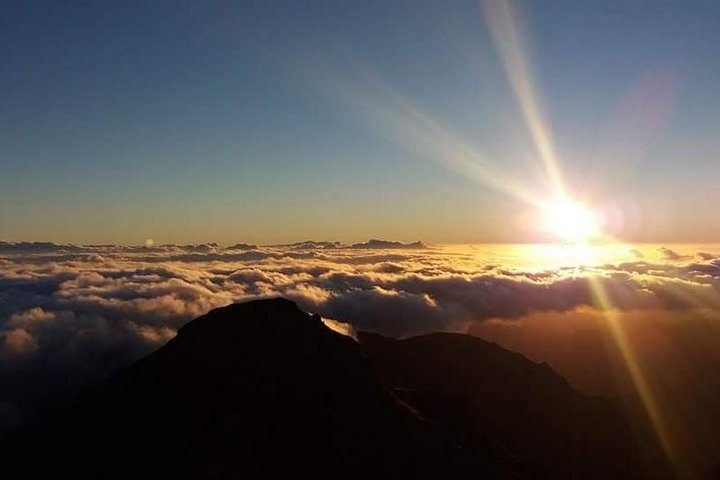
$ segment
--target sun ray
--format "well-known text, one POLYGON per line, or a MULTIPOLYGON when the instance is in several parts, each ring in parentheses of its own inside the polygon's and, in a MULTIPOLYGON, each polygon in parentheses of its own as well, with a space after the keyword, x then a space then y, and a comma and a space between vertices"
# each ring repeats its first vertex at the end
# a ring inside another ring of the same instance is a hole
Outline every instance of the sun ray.
POLYGON ((516 178, 512 178, 498 162, 494 162, 485 154, 469 142, 446 127, 413 104, 406 98, 386 85, 380 80, 368 74, 355 76, 352 80, 328 73, 324 74, 314 70, 311 76, 312 80, 323 92, 332 94, 335 98, 349 105, 381 135, 396 144, 424 158, 431 160, 480 184, 510 196, 526 204, 539 208, 543 205, 542 197, 516 178))
POLYGON ((498 53, 523 115, 527 126, 549 179, 557 194, 564 195, 565 190, 550 128, 544 120, 540 109, 532 79, 522 47, 521 36, 515 17, 515 13, 508 0, 483 0, 485 18, 498 53))
POLYGON ((596 308, 603 314, 613 340, 618 348, 623 364, 627 371, 649 419, 657 439, 663 452, 669 461, 676 467, 678 460, 669 427, 662 414, 660 406, 642 369, 632 344, 626 333, 625 329, 612 301, 600 279, 590 276, 589 282, 596 308))
MULTIPOLYGON (((550 128, 542 116, 532 79, 523 50, 519 28, 515 19, 516 15, 508 0, 483 0, 485 18, 499 56, 549 181, 553 188, 552 200, 543 207, 546 229, 563 240, 581 244, 593 236, 599 234, 599 226, 593 212, 570 199, 566 192, 550 128)), ((614 308, 611 299, 600 280, 591 278, 590 284, 595 303, 606 319, 613 339, 619 350, 622 360, 650 420, 662 450, 670 461, 676 460, 669 430, 656 399, 638 360, 632 345, 614 308)))

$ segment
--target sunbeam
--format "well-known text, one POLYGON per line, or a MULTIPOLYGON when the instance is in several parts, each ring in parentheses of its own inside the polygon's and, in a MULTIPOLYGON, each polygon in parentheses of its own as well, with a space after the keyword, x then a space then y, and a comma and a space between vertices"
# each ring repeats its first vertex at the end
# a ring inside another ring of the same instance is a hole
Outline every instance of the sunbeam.
POLYGON ((16 2, 2 10, 0 185, 0 448, 4 470, 35 479, 70 474, 74 480, 144 478, 288 478, 347 471, 362 478, 495 478, 720 480, 720 223, 718 217, 720 162, 719 2, 471 0, 436 1, 223 1, 161 2, 16 2))
MULTIPOLYGON (((550 128, 541 113, 532 79, 523 50, 519 26, 515 20, 516 14, 508 0, 483 0, 485 18, 499 56, 543 165, 546 174, 554 190, 553 197, 560 199, 549 203, 543 210, 545 229, 562 240, 576 243, 585 241, 599 233, 599 224, 593 212, 568 197, 563 182, 550 128)), ((646 410, 664 452, 671 461, 675 460, 675 454, 668 430, 653 392, 645 377, 633 351, 633 346, 626 336, 620 320, 615 316, 611 298, 597 279, 591 279, 590 283, 593 295, 598 307, 604 314, 629 374, 646 410)))
POLYGON ((532 79, 522 47, 521 37, 517 23, 514 19, 515 15, 508 0, 486 0, 483 2, 485 18, 507 76, 510 82, 532 138, 542 161, 546 174, 557 194, 563 195, 565 190, 552 138, 551 131, 541 113, 532 79))
POLYGON ((625 328, 615 309, 611 298, 600 280, 596 277, 590 276, 588 280, 596 308, 603 314, 613 340, 618 349, 624 366, 640 399, 660 445, 667 458, 675 468, 679 468, 675 447, 670 430, 654 393, 642 370, 632 343, 625 333, 625 328))
POLYGON ((498 162, 493 162, 484 153, 425 112, 421 110, 402 95, 389 87, 375 77, 366 73, 356 75, 353 80, 330 73, 320 74, 315 70, 309 76, 312 82, 324 92, 332 94, 337 100, 348 105, 380 135, 424 159, 431 160, 484 186, 505 194, 536 208, 541 208, 543 204, 543 197, 518 179, 511 178, 498 162), (357 81, 359 77, 366 81, 357 81))

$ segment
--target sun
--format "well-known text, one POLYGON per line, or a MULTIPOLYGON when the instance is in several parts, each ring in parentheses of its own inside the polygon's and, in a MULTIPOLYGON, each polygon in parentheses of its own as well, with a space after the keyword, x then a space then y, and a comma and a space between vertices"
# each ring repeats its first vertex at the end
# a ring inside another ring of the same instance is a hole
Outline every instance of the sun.
POLYGON ((558 197, 543 208, 543 229, 560 240, 572 243, 583 243, 600 234, 600 228, 598 219, 595 213, 584 205, 566 197, 558 197))

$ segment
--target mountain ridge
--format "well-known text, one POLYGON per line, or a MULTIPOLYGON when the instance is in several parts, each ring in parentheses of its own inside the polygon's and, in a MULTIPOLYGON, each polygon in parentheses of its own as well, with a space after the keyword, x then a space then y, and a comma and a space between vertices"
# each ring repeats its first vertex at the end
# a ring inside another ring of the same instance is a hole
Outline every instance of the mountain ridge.
POLYGON ((85 395, 55 419, 2 446, 16 465, 37 476, 63 472, 77 478, 158 478, 205 479, 294 477, 299 476, 365 478, 607 478, 638 478, 630 445, 608 435, 603 424, 621 421, 601 403, 577 393, 547 365, 534 363, 495 344, 462 334, 438 333, 398 340, 358 331, 356 340, 327 327, 320 316, 303 313, 292 300, 275 298, 234 304, 215 309, 184 325, 166 345, 131 365, 85 395), (609 439, 631 450, 605 449, 602 443, 609 439), (32 462, 39 453, 46 462, 32 462), (75 461, 80 451, 84 462, 75 461))
POLYGON ((60 471, 77 479, 92 478, 141 478, 221 479, 230 478, 269 478, 306 476, 328 478, 340 475, 351 478, 401 478, 407 476, 441 478, 512 478, 510 470, 485 452, 457 444, 440 429, 401 402, 377 380, 369 361, 356 341, 324 326, 319 316, 304 313, 288 300, 270 299, 218 308, 186 324, 165 346, 122 370, 104 385, 87 393, 59 418, 24 436, 12 449, 14 463, 39 476, 60 471), (31 462, 31 458, 40 452, 47 462, 31 462), (83 452, 83 462, 76 462, 78 452, 83 452))

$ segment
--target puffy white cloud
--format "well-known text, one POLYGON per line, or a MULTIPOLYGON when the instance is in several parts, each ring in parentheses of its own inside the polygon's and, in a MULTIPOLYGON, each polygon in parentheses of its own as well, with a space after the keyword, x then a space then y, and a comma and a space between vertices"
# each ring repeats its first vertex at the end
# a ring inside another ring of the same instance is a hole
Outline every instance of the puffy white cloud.
POLYGON ((0 370, 11 386, 7 391, 17 393, 21 383, 35 385, 62 383, 60 379, 98 377, 120 367, 165 343, 183 323, 215 307, 252 298, 282 296, 295 300, 305 309, 354 326, 400 336, 440 330, 464 331, 470 323, 491 319, 514 319, 540 312, 567 312, 596 305, 593 289, 600 285, 613 301, 613 307, 620 310, 656 309, 720 311, 720 260, 709 252, 694 256, 665 249, 652 252, 633 249, 627 262, 585 267, 523 268, 484 254, 481 248, 453 249, 418 245, 405 249, 395 244, 368 243, 357 249, 330 242, 313 242, 286 246, 258 247, 244 244, 227 248, 215 244, 125 247, 109 246, 61 246, 50 244, 0 244, 0 370))

